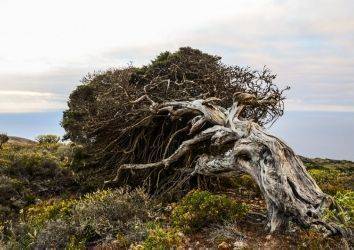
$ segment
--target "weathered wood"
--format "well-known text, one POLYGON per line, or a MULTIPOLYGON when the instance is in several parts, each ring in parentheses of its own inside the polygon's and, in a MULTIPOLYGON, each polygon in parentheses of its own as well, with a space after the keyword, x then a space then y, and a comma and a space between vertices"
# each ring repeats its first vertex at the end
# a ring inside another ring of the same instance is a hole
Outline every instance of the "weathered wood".
POLYGON ((171 116, 184 114, 189 112, 195 114, 195 118, 190 123, 190 134, 194 133, 201 128, 203 123, 209 122, 215 125, 200 132, 191 139, 183 142, 177 150, 169 156, 158 162, 145 164, 128 164, 120 166, 115 181, 119 179, 121 172, 128 169, 133 170, 152 168, 170 167, 172 163, 179 159, 200 142, 209 140, 213 145, 231 145, 227 151, 219 155, 213 155, 204 154, 200 155, 192 174, 213 175, 234 171, 243 171, 251 175, 260 188, 267 205, 268 213, 268 228, 271 233, 286 228, 290 219, 305 227, 312 226, 321 226, 332 234, 345 233, 342 229, 335 225, 330 225, 321 220, 322 212, 331 205, 333 201, 331 197, 322 192, 314 180, 308 173, 303 164, 290 147, 278 138, 267 133, 261 126, 254 122, 240 119, 239 116, 246 105, 273 101, 269 98, 259 101, 255 96, 238 94, 232 106, 227 110, 215 104, 216 99, 170 102, 153 105, 157 108, 157 112, 166 111, 170 112, 171 116))

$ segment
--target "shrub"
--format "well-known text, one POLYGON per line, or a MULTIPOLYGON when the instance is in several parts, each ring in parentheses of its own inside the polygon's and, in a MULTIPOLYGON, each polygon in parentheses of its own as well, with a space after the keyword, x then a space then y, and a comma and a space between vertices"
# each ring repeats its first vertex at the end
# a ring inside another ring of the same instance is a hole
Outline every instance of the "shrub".
POLYGON ((59 142, 60 141, 60 137, 59 136, 47 134, 48 135, 41 135, 37 136, 36 141, 37 139, 38 143, 43 144, 54 144, 59 142))
POLYGON ((56 157, 62 161, 67 161, 72 158, 73 154, 72 146, 69 144, 60 144, 57 148, 55 154, 56 157))
POLYGON ((320 184, 324 184, 329 182, 333 183, 337 181, 339 176, 340 176, 341 172, 337 170, 323 169, 313 169, 309 170, 309 172, 319 185, 320 184))
POLYGON ((29 178, 33 178, 40 175, 40 178, 47 178, 56 175, 56 171, 59 164, 58 159, 52 155, 41 152, 36 152, 27 151, 14 155, 12 165, 6 170, 7 174, 15 175, 24 177, 29 178))
POLYGON ((334 210, 326 210, 324 214, 324 219, 327 220, 338 220, 338 217, 340 217, 342 221, 342 223, 346 226, 353 227, 354 225, 354 191, 345 191, 343 192, 337 192, 337 193, 334 197, 335 200, 337 204, 341 207, 342 211, 339 212, 334 210))
POLYGON ((221 225, 216 225, 213 227, 207 230, 206 232, 209 236, 209 242, 214 243, 212 244, 218 245, 223 242, 225 242, 231 244, 237 240, 238 241, 243 240, 246 238, 240 232, 238 227, 237 227, 236 223, 232 222, 227 222, 221 225))
POLYGON ((41 229, 36 236, 35 245, 37 249, 64 249, 70 243, 71 239, 70 237, 74 234, 74 229, 71 224, 65 221, 59 219, 54 221, 53 220, 47 221, 41 229))
POLYGON ((28 208, 22 213, 21 221, 14 234, 17 238, 12 241, 16 243, 22 248, 26 248, 30 246, 34 246, 41 249, 46 247, 55 248, 67 248, 76 249, 81 248, 84 244, 97 243, 107 243, 119 240, 122 248, 128 246, 134 242, 139 242, 145 239, 148 234, 145 224, 153 218, 157 217, 156 206, 149 196, 140 189, 131 191, 122 188, 115 190, 105 190, 86 195, 80 199, 56 200, 41 203, 28 208))
POLYGON ((334 195, 339 191, 345 191, 350 188, 349 187, 350 179, 353 178, 349 175, 343 172, 336 169, 332 169, 325 168, 321 169, 313 169, 309 170, 310 175, 314 178, 316 182, 323 191, 329 194, 334 195))
POLYGON ((227 187, 234 189, 237 193, 239 195, 256 196, 260 196, 261 194, 260 190, 257 184, 252 178, 249 174, 243 174, 238 176, 226 178, 223 181, 224 185, 227 187))
POLYGON ((163 228, 160 226, 154 226, 156 227, 150 229, 148 233, 148 237, 145 240, 142 245, 144 249, 149 249, 164 250, 176 248, 182 244, 182 234, 175 228, 163 228))
POLYGON ((247 211, 248 207, 233 200, 224 195, 214 195, 207 191, 194 190, 187 194, 174 209, 172 213, 172 220, 174 225, 182 229, 183 231, 188 232, 197 230, 210 223, 214 223, 243 217, 247 211))
POLYGON ((108 190, 100 191, 87 195, 76 204, 74 210, 74 216, 82 228, 83 227, 89 228, 101 238, 114 239, 118 232, 127 232, 133 230, 140 224, 149 220, 155 215, 153 202, 149 199, 148 195, 144 193, 142 189, 137 189, 130 192, 126 189, 119 189, 115 190, 108 190))
POLYGON ((24 215, 23 215, 27 223, 28 223, 33 227, 37 228, 41 228, 47 221, 52 221, 60 219, 64 220, 68 219, 71 215, 72 209, 76 202, 75 200, 71 199, 67 200, 55 200, 45 201, 36 205, 31 206, 27 208, 24 215))
POLYGON ((34 204, 36 200, 55 195, 63 195, 64 191, 74 191, 77 187, 71 171, 66 167, 66 163, 56 154, 56 151, 50 151, 38 145, 32 146, 14 146, 10 145, 0 151, 1 168, 0 166, 0 206, 3 216, 15 215, 16 212, 28 205, 34 204))
POLYGON ((6 219, 9 215, 12 215, 13 211, 19 209, 25 205, 26 205, 25 195, 26 191, 24 188, 24 184, 21 182, 15 179, 2 175, 0 175, 0 221, 2 221, 6 219))
POLYGON ((9 137, 5 134, 1 133, 0 136, 0 150, 2 148, 3 144, 5 144, 9 139, 9 137))

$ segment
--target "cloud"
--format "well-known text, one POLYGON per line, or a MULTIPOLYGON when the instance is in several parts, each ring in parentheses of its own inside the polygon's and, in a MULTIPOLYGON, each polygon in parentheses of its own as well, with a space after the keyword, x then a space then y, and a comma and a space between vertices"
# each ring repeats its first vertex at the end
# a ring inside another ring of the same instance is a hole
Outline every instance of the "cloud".
MULTIPOLYGON (((0 27, 0 91, 30 91, 61 96, 65 99, 86 73, 113 67, 126 66, 130 61, 135 65, 146 64, 161 51, 177 49, 181 46, 190 46, 198 48, 209 53, 221 55, 225 63, 254 67, 260 69, 266 64, 278 75, 277 82, 280 86, 290 85, 292 89, 287 93, 290 100, 287 104, 291 110, 317 110, 350 111, 354 105, 354 39, 354 18, 352 14, 354 2, 349 0, 338 0, 335 4, 329 0, 307 1, 285 0, 244 1, 224 0, 217 3, 213 1, 187 1, 167 3, 161 0, 147 3, 133 0, 128 2, 107 1, 104 6, 96 1, 76 1, 68 6, 65 1, 37 2, 41 7, 36 9, 33 3, 15 0, 3 2, 0 8, 0 19, 6 20, 9 25, 0 27), (15 6, 21 3, 24 7, 19 9, 15 6), (34 12, 24 11, 28 8, 34 12)), ((60 106, 57 100, 49 97, 45 100, 55 107, 60 106)), ((37 101, 31 110, 43 110, 37 101)), ((22 106, 18 106, 18 113, 23 111, 22 106)), ((23 96, 16 96, 21 99, 30 98, 23 96)), ((16 105, 11 110, 16 112, 16 105)), ((27 99, 23 103, 31 101, 27 99)))
POLYGON ((64 68, 53 68, 49 70, 41 72, 32 72, 28 73, 24 72, 16 73, 6 73, 0 74, 0 91, 8 91, 10 90, 21 91, 48 92, 63 95, 68 95, 73 89, 73 88, 79 84, 81 79, 85 74, 94 70, 94 67, 90 68, 90 67, 85 68, 74 65, 69 65, 64 68))
POLYGON ((302 100, 298 100, 290 99, 285 101, 285 111, 311 111, 332 112, 354 112, 354 106, 350 105, 346 105, 326 104, 317 104, 307 103, 302 100))
POLYGON ((66 106, 65 97, 51 93, 36 92, 30 91, 0 91, 0 113, 24 113, 39 112, 52 111, 63 110, 66 106))

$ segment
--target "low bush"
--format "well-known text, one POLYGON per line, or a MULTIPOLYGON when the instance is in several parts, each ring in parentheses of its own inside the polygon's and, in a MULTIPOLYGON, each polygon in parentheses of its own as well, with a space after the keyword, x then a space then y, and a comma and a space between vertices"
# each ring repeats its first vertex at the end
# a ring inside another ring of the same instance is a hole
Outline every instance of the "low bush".
POLYGON ((189 232, 199 230, 204 226, 212 223, 216 223, 233 219, 242 218, 248 210, 247 206, 229 198, 225 195, 216 195, 206 191, 195 190, 187 194, 177 205, 172 212, 172 218, 173 224, 185 232, 189 232))
POLYGON ((328 221, 332 221, 334 220, 338 222, 339 218, 342 224, 347 227, 354 227, 354 191, 343 191, 341 192, 337 192, 337 193, 334 197, 334 198, 336 202, 340 207, 341 211, 331 210, 326 210, 324 214, 324 219, 328 221))
POLYGON ((12 216, 15 211, 18 211, 27 204, 26 197, 29 197, 28 191, 24 189, 24 184, 18 180, 4 175, 0 175, 0 221, 5 220, 8 216, 12 216))
POLYGON ((37 151, 39 152, 24 151, 13 156, 12 160, 11 165, 6 168, 4 168, 2 172, 5 174, 13 176, 25 178, 29 180, 33 180, 37 178, 49 178, 59 174, 62 170, 60 168, 60 163, 56 157, 48 153, 37 151))
POLYGON ((334 195, 339 191, 343 192, 350 189, 349 185, 350 185, 352 177, 351 175, 345 172, 337 170, 338 169, 331 169, 324 168, 320 169, 310 169, 309 171, 310 175, 314 178, 316 182, 323 191, 329 194, 334 195))
POLYGON ((206 232, 209 236, 209 242, 213 243, 214 245, 218 245, 223 242, 225 242, 231 244, 236 241, 242 241, 246 238, 240 232, 239 227, 233 222, 226 222, 226 223, 218 225, 216 225, 206 230, 206 232))
POLYGON ((48 220, 40 229, 35 237, 35 242, 34 246, 38 249, 63 249, 70 244, 71 236, 75 234, 75 229, 72 224, 60 219, 56 220, 48 220))
POLYGON ((163 227, 157 225, 150 229, 149 229, 147 238, 145 240, 142 245, 143 249, 152 250, 166 250, 175 248, 182 245, 183 241, 183 234, 175 228, 161 228, 163 227))
POLYGON ((83 198, 75 205, 73 216, 82 228, 89 228, 98 238, 103 239, 111 240, 115 239, 118 233, 125 235, 125 237, 131 239, 133 230, 136 235, 135 230, 141 228, 141 225, 157 216, 156 210, 157 206, 150 200, 148 195, 141 189, 137 189, 129 192, 127 189, 118 189, 116 190, 108 190, 100 191, 87 195, 83 198))
POLYGON ((2 148, 3 144, 5 144, 8 140, 9 142, 9 137, 5 134, 4 133, 0 133, 0 150, 2 148))
POLYGON ((36 141, 37 139, 38 143, 43 144, 56 144, 60 141, 60 137, 56 135, 46 134, 45 135, 41 135, 37 136, 36 141))
POLYGON ((238 195, 243 196, 253 197, 257 197, 261 196, 261 193, 259 188, 257 184, 252 178, 249 174, 241 174, 243 175, 236 176, 229 178, 225 178, 225 180, 223 180, 223 185, 224 183, 225 187, 233 189, 238 195))
MULTIPOLYGON (((65 152, 61 149, 60 156, 56 149, 68 146, 60 144, 50 149, 39 144, 29 145, 17 145, 7 144, 0 152, 0 218, 8 218, 16 215, 22 208, 35 203, 41 199, 45 199, 51 197, 65 194, 67 192, 76 190, 77 186, 72 172, 67 166, 68 159, 63 161, 65 152)), ((66 158, 71 157, 68 154, 66 158)))
POLYGON ((23 212, 20 223, 12 231, 15 238, 9 238, 8 240, 13 246, 17 245, 21 248, 35 247, 40 249, 45 248, 68 248, 77 249, 84 245, 96 244, 120 241, 121 246, 128 246, 134 242, 141 242, 147 237, 148 233, 146 223, 154 219, 158 214, 157 210, 158 206, 140 189, 130 191, 122 188, 115 190, 105 190, 86 195, 80 199, 54 200, 50 202, 43 202, 39 204, 31 206, 23 212))
POLYGON ((27 208, 22 216, 27 223, 31 225, 31 227, 37 228, 41 228, 47 221, 59 220, 59 219, 63 220, 67 220, 71 216, 72 208, 76 204, 76 200, 69 199, 67 200, 51 200, 42 202, 36 205, 30 206, 27 208))

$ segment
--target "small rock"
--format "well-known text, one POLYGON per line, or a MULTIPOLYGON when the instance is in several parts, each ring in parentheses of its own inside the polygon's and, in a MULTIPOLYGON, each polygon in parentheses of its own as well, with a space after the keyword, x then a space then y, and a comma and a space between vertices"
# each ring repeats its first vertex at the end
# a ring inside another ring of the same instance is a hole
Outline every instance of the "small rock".
POLYGON ((136 250, 141 250, 145 248, 143 246, 139 244, 137 245, 131 244, 129 248, 129 249, 136 250))
POLYGON ((165 211, 169 211, 168 212, 173 210, 173 207, 171 205, 167 205, 165 208, 165 211))
POLYGON ((343 249, 347 250, 348 248, 348 250, 351 249, 349 244, 347 240, 344 238, 342 238, 341 241, 343 249))
POLYGON ((248 244, 246 242, 242 241, 237 241, 233 243, 233 248, 234 250, 241 249, 248 247, 248 244))
POLYGON ((178 232, 177 235, 182 238, 186 237, 185 236, 184 233, 180 232, 178 232))
POLYGON ((114 240, 110 242, 114 245, 119 245, 120 243, 120 241, 118 240, 114 240))
POLYGON ((200 242, 198 241, 195 242, 195 247, 198 247, 200 244, 200 242))
POLYGON ((271 236, 270 234, 265 237, 266 240, 270 240, 272 238, 272 234, 271 236))
POLYGON ((230 244, 226 243, 227 242, 223 242, 219 244, 218 247, 219 250, 227 250, 231 249, 231 248, 230 244))

